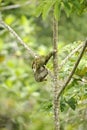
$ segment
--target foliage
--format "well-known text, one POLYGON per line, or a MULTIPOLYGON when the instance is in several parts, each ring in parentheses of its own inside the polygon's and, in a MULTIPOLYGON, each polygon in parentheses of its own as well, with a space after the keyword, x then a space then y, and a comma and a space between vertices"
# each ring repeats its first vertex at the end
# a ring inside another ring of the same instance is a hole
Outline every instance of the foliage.
POLYGON ((85 10, 86 12, 87 6, 87 1, 83 0, 77 0, 79 1, 75 0, 71 1, 73 0, 58 0, 60 1, 56 0, 49 0, 51 1, 47 0, 43 0, 45 1, 39 0, 39 7, 37 9, 37 13, 35 14, 39 15, 42 14, 42 17, 45 18, 46 18, 46 17, 48 14, 51 9, 52 11, 52 8, 54 8, 53 11, 54 9, 54 14, 57 20, 58 19, 59 19, 61 11, 62 10, 64 10, 67 15, 67 16, 71 16, 69 15, 74 12, 80 14, 84 12, 85 10))

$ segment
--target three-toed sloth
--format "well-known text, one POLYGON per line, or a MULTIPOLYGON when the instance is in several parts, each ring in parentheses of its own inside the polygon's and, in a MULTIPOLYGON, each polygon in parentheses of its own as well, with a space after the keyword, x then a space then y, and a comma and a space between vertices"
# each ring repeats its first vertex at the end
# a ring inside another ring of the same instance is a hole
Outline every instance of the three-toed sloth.
POLYGON ((49 53, 49 54, 45 56, 41 55, 43 56, 39 56, 35 57, 35 58, 32 64, 32 68, 34 73, 35 80, 38 82, 46 81, 47 80, 46 77, 48 75, 48 71, 45 65, 46 65, 50 58, 54 55, 55 51, 53 51, 49 53))

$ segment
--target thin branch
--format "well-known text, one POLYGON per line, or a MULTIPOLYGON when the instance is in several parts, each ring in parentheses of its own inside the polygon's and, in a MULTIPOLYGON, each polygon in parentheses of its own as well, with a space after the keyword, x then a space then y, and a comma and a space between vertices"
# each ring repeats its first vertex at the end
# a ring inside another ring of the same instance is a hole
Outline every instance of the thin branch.
POLYGON ((8 10, 13 9, 14 9, 26 6, 27 5, 32 4, 30 3, 32 2, 28 1, 23 4, 18 4, 6 6, 5 7, 1 7, 0 11, 8 10))
POLYGON ((59 90, 58 79, 58 58, 57 49, 58 35, 58 22, 55 18, 54 16, 53 21, 53 48, 55 51, 55 53, 53 57, 53 62, 54 76, 54 83, 53 81, 54 87, 53 85, 54 89, 54 99, 53 103, 54 113, 54 118, 55 126, 55 130, 60 130, 60 124, 59 117, 60 103, 57 99, 57 95, 59 90))
POLYGON ((70 81, 73 75, 74 74, 77 67, 84 53, 85 49, 87 46, 87 39, 84 43, 82 50, 74 66, 72 70, 65 83, 62 87, 60 91, 57 96, 57 100, 58 100, 61 94, 64 90, 70 81))
POLYGON ((83 47, 83 43, 81 44, 76 48, 74 50, 73 49, 71 53, 69 53, 69 55, 64 59, 59 67, 60 70, 63 66, 63 64, 64 66, 67 61, 67 59, 68 61, 70 57, 71 59, 71 56, 75 53, 81 48, 83 47))
POLYGON ((13 29, 3 21, 1 20, 0 19, 0 24, 10 32, 14 35, 12 36, 16 36, 15 37, 19 42, 22 46, 24 46, 25 49, 27 49, 29 54, 33 57, 37 56, 36 52, 35 54, 34 51, 31 50, 33 49, 29 49, 31 48, 27 46, 26 43, 23 42, 23 41, 13 29))

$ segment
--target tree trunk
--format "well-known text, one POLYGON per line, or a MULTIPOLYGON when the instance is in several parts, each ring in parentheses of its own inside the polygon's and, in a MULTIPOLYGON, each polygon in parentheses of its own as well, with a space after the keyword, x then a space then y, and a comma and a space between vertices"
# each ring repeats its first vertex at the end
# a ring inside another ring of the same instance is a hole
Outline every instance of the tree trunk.
POLYGON ((54 81, 53 85, 54 84, 53 88, 54 86, 54 99, 53 104, 54 112, 54 116, 55 130, 60 130, 59 115, 60 104, 59 99, 57 101, 58 89, 59 91, 58 80, 58 51, 57 46, 58 48, 57 44, 58 40, 58 22, 54 17, 53 19, 53 48, 55 51, 55 53, 53 59, 53 66, 54 72, 54 76, 53 83, 54 81))

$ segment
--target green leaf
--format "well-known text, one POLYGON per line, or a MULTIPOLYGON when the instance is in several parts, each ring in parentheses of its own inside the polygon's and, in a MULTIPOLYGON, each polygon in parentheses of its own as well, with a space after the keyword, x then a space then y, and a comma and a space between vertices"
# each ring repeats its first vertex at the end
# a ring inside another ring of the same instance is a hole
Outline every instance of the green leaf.
POLYGON ((54 4, 56 0, 52 1, 54 0, 49 0, 51 1, 45 1, 44 4, 43 8, 42 17, 44 20, 46 18, 49 12, 54 4))
POLYGON ((68 101, 65 102, 74 110, 76 109, 77 102, 75 98, 71 97, 68 101))
POLYGON ((60 19, 61 7, 61 3, 57 1, 56 2, 54 6, 54 15, 57 20, 60 19))
POLYGON ((43 2, 41 2, 36 9, 35 14, 38 18, 42 12, 43 8, 43 2))
POLYGON ((69 3, 68 2, 64 2, 64 6, 67 17, 69 17, 71 12, 71 7, 69 3))

